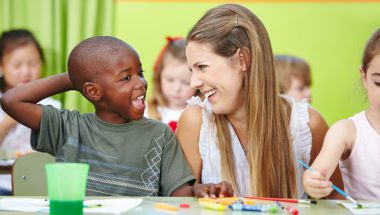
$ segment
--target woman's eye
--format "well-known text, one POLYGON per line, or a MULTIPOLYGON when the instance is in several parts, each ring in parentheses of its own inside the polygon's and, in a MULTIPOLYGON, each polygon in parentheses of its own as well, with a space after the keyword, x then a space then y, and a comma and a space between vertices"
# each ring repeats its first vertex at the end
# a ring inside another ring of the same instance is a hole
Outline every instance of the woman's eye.
POLYGON ((208 66, 204 65, 200 65, 198 66, 199 70, 203 71, 201 70, 203 70, 208 66))
POLYGON ((127 81, 131 79, 131 75, 128 75, 124 77, 120 80, 124 80, 127 81))
POLYGON ((380 87, 380 82, 375 82, 375 85, 379 87, 380 87))

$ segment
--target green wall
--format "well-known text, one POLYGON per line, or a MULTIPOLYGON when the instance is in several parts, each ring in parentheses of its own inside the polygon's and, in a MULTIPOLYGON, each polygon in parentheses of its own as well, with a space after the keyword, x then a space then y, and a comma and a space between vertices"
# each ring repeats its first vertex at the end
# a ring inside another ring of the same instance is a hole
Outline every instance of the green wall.
MULTIPOLYGON (((365 43, 373 31, 380 26, 380 3, 248 3, 246 0, 244 4, 261 18, 268 30, 271 38, 273 49, 276 54, 290 54, 305 58, 311 64, 313 83, 312 89, 313 97, 313 106, 320 111, 330 125, 338 119, 346 118, 366 107, 366 94, 361 88, 358 68, 365 43)), ((130 1, 114 1, 111 9, 113 34, 134 46, 140 54, 146 73, 147 79, 151 80, 151 70, 156 57, 164 44, 166 36, 185 36, 195 22, 209 9, 220 3, 183 3, 169 2, 163 3, 130 1)), ((11 27, 27 27, 33 31, 42 43, 47 59, 47 72, 62 72, 65 65, 69 48, 62 51, 53 45, 55 40, 60 40, 73 32, 73 28, 79 23, 94 23, 95 17, 79 11, 80 17, 76 16, 71 8, 69 17, 72 22, 69 26, 59 26, 56 14, 67 9, 58 6, 66 1, 36 0, 31 1, 23 0, 0 0, 0 30, 7 30, 11 27), (68 28, 66 34, 60 35, 59 31, 52 31, 47 28, 60 29, 68 28), (51 8, 55 8, 60 11, 52 11, 51 8)), ((68 107, 82 110, 81 106, 70 106, 68 107)), ((96 6, 90 1, 83 1, 91 6, 96 6)), ((73 41, 64 41, 63 43, 73 43, 73 41)), ((73 0, 69 5, 77 2, 73 0)), ((90 26, 86 24, 86 28, 90 26)))
MULTIPOLYGON (((260 18, 268 29, 275 54, 290 54, 302 57, 310 63, 312 71, 313 84, 312 88, 313 100, 312 104, 325 118, 330 125, 340 119, 346 118, 365 108, 366 104, 365 94, 361 87, 358 69, 365 43, 373 31, 380 26, 380 4, 375 3, 249 3, 243 3, 249 8, 260 18)), ((136 48, 139 53, 146 72, 147 79, 151 80, 151 72, 154 61, 165 41, 165 36, 185 36, 195 22, 210 8, 218 4, 215 3, 156 3, 120 2, 116 2, 114 13, 114 35, 126 41, 136 48)))

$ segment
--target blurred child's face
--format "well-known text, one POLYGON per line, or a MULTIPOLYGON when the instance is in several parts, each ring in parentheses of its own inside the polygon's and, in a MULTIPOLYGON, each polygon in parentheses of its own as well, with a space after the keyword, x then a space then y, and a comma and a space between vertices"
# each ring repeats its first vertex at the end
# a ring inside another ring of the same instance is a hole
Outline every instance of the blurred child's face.
POLYGON ((98 84, 101 86, 102 94, 101 106, 100 115, 97 108, 97 114, 102 119, 107 122, 118 124, 125 123, 133 120, 137 120, 143 117, 145 106, 145 100, 147 84, 144 77, 141 63, 139 57, 135 51, 127 47, 126 47, 112 53, 112 57, 108 57, 108 63, 105 73, 98 78, 98 84))
POLYGON ((172 109, 183 109, 186 105, 186 101, 190 98, 195 94, 195 90, 190 87, 191 72, 186 62, 182 62, 178 60, 171 56, 168 56, 164 63, 164 67, 161 73, 161 87, 162 93, 167 102, 168 107, 172 109))
POLYGON ((307 99, 308 102, 311 103, 311 94, 310 87, 305 85, 300 79, 295 77, 291 77, 291 83, 289 88, 287 92, 284 94, 294 98, 296 101, 300 101, 303 99, 307 99))
POLYGON ((18 47, 11 52, 4 55, 0 68, 3 73, 6 85, 6 89, 10 89, 18 85, 29 82, 35 80, 39 78, 42 62, 38 50, 34 44, 26 44, 28 45, 18 47))
POLYGON ((215 114, 225 114, 230 115, 237 113, 243 106, 244 100, 241 96, 242 82, 243 79, 242 70, 236 62, 236 54, 230 58, 223 57, 214 53, 210 45, 196 42, 190 41, 186 48, 186 55, 188 63, 192 71, 191 82, 191 86, 195 89, 199 89, 205 96, 211 104, 212 110, 215 114))
POLYGON ((377 112, 380 110, 380 55, 376 55, 371 61, 369 65, 365 74, 362 71, 362 75, 363 83, 367 91, 368 99, 370 104, 370 108, 371 108, 377 112))

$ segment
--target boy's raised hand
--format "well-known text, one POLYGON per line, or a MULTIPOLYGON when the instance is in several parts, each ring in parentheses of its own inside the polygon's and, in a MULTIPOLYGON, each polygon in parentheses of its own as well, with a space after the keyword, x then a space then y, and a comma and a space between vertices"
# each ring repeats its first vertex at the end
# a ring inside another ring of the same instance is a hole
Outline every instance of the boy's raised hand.
POLYGON ((313 198, 318 199, 329 195, 333 190, 332 186, 332 182, 329 181, 324 173, 325 171, 320 172, 318 171, 314 171, 306 170, 303 176, 303 186, 305 190, 306 193, 313 198))
POLYGON ((198 198, 211 197, 209 198, 224 197, 232 197, 234 192, 230 183, 225 181, 223 181, 217 184, 210 183, 208 184, 194 184, 193 188, 194 190, 194 196, 198 198))
POLYGON ((1 98, 1 105, 4 111, 11 117, 20 123, 38 132, 40 124, 42 112, 42 108, 36 103, 43 99, 58 93, 75 89, 67 73, 63 73, 34 81, 20 85, 7 91, 1 98))

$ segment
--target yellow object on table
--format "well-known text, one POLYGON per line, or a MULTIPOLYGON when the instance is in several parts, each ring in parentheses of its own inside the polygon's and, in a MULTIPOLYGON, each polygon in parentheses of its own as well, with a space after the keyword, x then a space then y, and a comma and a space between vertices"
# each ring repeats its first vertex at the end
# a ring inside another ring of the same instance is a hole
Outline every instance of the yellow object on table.
POLYGON ((232 204, 236 201, 240 199, 247 205, 251 205, 255 204, 254 200, 245 198, 231 197, 227 197, 223 198, 200 198, 198 199, 199 203, 204 202, 216 203, 221 204, 227 206, 231 205, 232 204))
POLYGON ((163 203, 155 203, 154 206, 155 209, 159 209, 173 211, 177 211, 178 209, 177 207, 169 204, 163 203))

